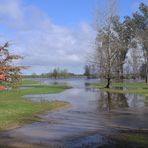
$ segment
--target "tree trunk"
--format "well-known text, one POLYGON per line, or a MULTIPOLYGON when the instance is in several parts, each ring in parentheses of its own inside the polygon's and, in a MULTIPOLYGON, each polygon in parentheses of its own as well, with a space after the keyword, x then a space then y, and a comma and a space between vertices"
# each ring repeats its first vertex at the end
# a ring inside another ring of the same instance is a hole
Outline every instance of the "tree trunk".
POLYGON ((105 88, 110 88, 110 85, 111 81, 110 80, 112 79, 108 78, 107 79, 107 86, 106 84, 105 88))
POLYGON ((146 75, 145 73, 145 83, 148 83, 148 57, 146 60, 146 68, 145 66, 146 70, 145 68, 146 75))
POLYGON ((123 74, 123 64, 120 69, 120 78, 122 81, 124 77, 123 74))
POLYGON ((146 72, 145 83, 148 83, 148 74, 146 72))

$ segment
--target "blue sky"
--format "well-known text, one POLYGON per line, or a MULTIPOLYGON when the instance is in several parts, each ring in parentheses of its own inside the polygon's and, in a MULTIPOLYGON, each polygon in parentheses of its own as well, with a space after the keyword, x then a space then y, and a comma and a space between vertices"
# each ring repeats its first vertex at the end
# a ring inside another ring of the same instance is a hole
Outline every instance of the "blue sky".
MULTIPOLYGON (((56 67, 67 68, 71 72, 82 73, 85 64, 88 58, 86 58, 93 49, 93 45, 95 38, 95 32, 92 27, 93 18, 93 14, 96 7, 96 3, 100 7, 106 7, 106 0, 0 0, 0 33, 1 39, 0 44, 7 40, 13 43, 11 50, 24 56, 24 60, 17 62, 20 64, 30 66, 32 67, 28 70, 23 72, 26 74, 35 72, 39 73, 52 71, 51 70, 56 67)), ((130 15, 137 10, 140 2, 148 4, 148 0, 118 0, 118 13, 122 19, 125 15, 130 15)))
POLYGON ((39 7, 45 11, 52 19, 54 22, 60 25, 66 25, 68 26, 75 25, 82 21, 90 21, 91 19, 91 11, 93 4, 93 0, 44 0, 44 3, 42 0, 38 0, 36 3, 35 0, 29 1, 31 0, 28 0, 29 5, 30 4, 34 4, 35 3, 37 7, 39 7))
MULTIPOLYGON (((92 20, 93 11, 95 7, 96 4, 105 5, 106 1, 107 0, 27 0, 26 3, 27 4, 35 5, 46 12, 52 19, 54 22, 60 25, 68 25, 66 26, 77 25, 79 22, 84 21, 91 22, 92 20)), ((138 9, 139 3, 143 2, 148 4, 148 0, 118 0, 119 8, 118 7, 118 12, 121 17, 123 17, 127 15, 131 15, 131 13, 138 9)))

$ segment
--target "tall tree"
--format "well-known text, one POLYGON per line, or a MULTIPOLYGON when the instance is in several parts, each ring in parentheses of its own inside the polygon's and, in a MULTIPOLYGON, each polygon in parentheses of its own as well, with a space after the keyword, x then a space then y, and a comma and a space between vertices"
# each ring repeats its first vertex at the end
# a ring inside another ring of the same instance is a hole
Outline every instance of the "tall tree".
POLYGON ((134 24, 131 18, 129 17, 125 17, 125 20, 122 22, 121 23, 119 17, 116 17, 113 21, 113 29, 116 33, 117 38, 119 46, 117 47, 119 48, 118 55, 118 62, 120 63, 117 71, 118 77, 120 79, 124 78, 123 77, 124 70, 123 67, 125 63, 126 59, 126 56, 131 45, 132 40, 134 35, 134 30, 133 28, 134 24))
POLYGON ((118 44, 116 35, 114 31, 113 24, 115 17, 115 11, 114 13, 116 1, 114 0, 110 0, 109 2, 109 6, 106 17, 104 21, 104 25, 103 23, 102 26, 99 26, 98 31, 97 37, 96 40, 96 63, 100 66, 98 66, 99 68, 100 76, 106 79, 107 81, 106 88, 109 88, 111 83, 111 79, 114 77, 116 64, 118 64, 117 60, 118 50, 118 44))
POLYGON ((139 11, 137 11, 137 12, 133 14, 133 20, 135 27, 136 28, 134 28, 136 32, 135 36, 139 41, 141 45, 143 52, 144 59, 145 71, 146 75, 145 73, 145 82, 148 83, 148 6, 143 3, 141 3, 139 7, 139 11))
POLYGON ((54 69, 52 74, 55 79, 57 79, 58 75, 58 70, 56 68, 54 69))
POLYGON ((85 68, 84 76, 86 76, 88 80, 89 78, 90 80, 91 75, 91 71, 90 67, 91 69, 90 65, 86 65, 85 68))
POLYGON ((98 38, 97 39, 99 43, 96 51, 97 58, 97 62, 99 65, 100 76, 106 79, 107 81, 107 83, 105 87, 108 88, 110 87, 111 79, 113 79, 115 76, 116 72, 116 68, 119 67, 118 64, 118 51, 119 53, 118 43, 116 38, 114 34, 114 33, 111 28, 106 27, 98 34, 98 38))

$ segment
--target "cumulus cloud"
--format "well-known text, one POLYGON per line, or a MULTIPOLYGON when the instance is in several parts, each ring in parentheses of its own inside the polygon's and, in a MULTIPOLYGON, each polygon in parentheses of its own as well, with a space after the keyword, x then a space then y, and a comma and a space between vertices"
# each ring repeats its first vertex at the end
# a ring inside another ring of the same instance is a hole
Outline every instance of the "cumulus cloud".
POLYGON ((35 72, 39 73, 42 71, 47 72, 54 67, 58 67, 67 68, 73 72, 82 72, 86 60, 85 57, 89 50, 91 50, 93 41, 94 41, 95 33, 92 29, 90 25, 84 22, 79 24, 79 25, 72 29, 55 24, 51 20, 50 16, 48 16, 45 12, 34 6, 30 5, 24 5, 23 0, 0 0, 1 5, 0 6, 0 18, 2 23, 11 31, 6 33, 8 34, 13 33, 13 37, 12 39, 15 44, 16 42, 15 48, 17 49, 16 52, 21 54, 24 56, 24 60, 19 63, 23 65, 31 66, 29 72, 35 72))

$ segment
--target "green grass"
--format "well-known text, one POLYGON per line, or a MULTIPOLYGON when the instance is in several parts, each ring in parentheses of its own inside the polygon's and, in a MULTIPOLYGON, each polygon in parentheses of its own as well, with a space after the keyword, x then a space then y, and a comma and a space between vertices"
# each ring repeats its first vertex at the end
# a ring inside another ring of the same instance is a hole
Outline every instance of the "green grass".
POLYGON ((125 82, 123 83, 112 83, 111 88, 104 88, 105 84, 102 83, 98 84, 92 84, 92 86, 101 90, 102 91, 107 91, 113 93, 121 93, 128 94, 126 93, 141 95, 141 96, 145 96, 146 97, 145 102, 147 105, 148 103, 148 84, 140 82, 130 82, 132 83, 127 82, 127 83, 125 82), (124 89, 119 89, 122 88, 124 89))
POLYGON ((24 79, 22 81, 22 85, 32 85, 39 84, 39 82, 34 80, 24 79))
POLYGON ((126 131, 128 132, 122 132, 115 136, 114 138, 120 140, 124 141, 125 143, 129 142, 135 144, 136 146, 136 143, 139 147, 139 145, 143 147, 144 146, 148 146, 148 137, 147 133, 143 133, 139 132, 140 133, 136 132, 130 132, 126 131))
POLYGON ((139 144, 144 144, 148 145, 148 136, 145 134, 134 133, 131 133, 127 134, 123 134, 122 136, 127 140, 131 142, 135 142, 139 144))
POLYGON ((5 129, 17 127, 25 123, 29 123, 39 119, 35 116, 35 115, 42 112, 51 110, 68 105, 68 103, 66 102, 58 101, 46 102, 48 101, 34 102, 30 101, 23 98, 22 96, 32 94, 40 94, 57 93, 61 92, 68 88, 68 86, 64 85, 40 85, 36 82, 27 80, 23 80, 23 82, 22 86, 24 86, 27 88, 15 91, 9 90, 0 92, 0 130, 5 129))

